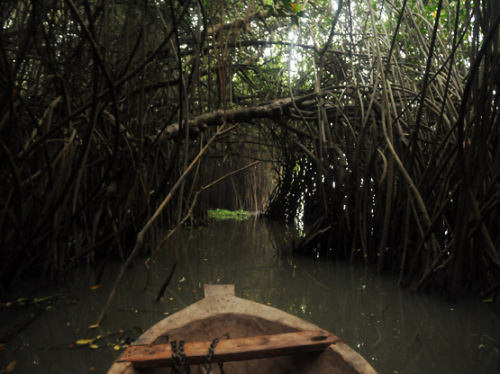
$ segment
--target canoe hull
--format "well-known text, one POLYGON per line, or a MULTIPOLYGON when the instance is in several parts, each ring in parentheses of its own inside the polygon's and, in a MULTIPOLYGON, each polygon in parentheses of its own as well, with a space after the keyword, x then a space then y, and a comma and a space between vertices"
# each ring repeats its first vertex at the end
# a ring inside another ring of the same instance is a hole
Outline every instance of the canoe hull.
MULTIPOLYGON (((202 341, 210 341, 215 338, 224 339, 231 339, 320 329, 313 324, 274 308, 234 296, 234 285, 213 286, 207 285, 205 289, 205 298, 185 309, 159 322, 144 333, 134 344, 162 344, 182 340, 187 342, 202 341)), ((303 353, 296 355, 242 361, 224 362, 223 367, 225 373, 327 373, 350 374, 375 374, 374 370, 362 357, 340 340, 319 353, 303 353)), ((129 363, 121 363, 115 362, 107 374, 134 374, 139 372, 129 363)), ((146 371, 150 373, 170 373, 172 368, 157 368, 146 371)), ((193 365, 190 369, 190 373, 202 373, 204 369, 201 365, 193 365)), ((212 373, 220 373, 218 364, 211 363, 212 373)))

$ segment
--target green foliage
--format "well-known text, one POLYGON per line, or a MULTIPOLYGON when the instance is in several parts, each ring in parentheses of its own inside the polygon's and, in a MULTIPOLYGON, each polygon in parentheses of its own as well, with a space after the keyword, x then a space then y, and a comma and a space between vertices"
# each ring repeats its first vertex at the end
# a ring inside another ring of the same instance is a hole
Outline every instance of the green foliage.
POLYGON ((215 220, 246 220, 252 217, 253 215, 252 213, 247 211, 241 210, 231 211, 223 209, 218 209, 214 210, 208 210, 208 217, 215 220))

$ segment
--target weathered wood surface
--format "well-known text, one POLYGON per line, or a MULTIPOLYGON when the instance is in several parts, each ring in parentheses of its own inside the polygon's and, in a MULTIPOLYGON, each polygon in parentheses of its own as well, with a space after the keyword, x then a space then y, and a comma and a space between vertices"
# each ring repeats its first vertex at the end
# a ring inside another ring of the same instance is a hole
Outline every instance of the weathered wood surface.
MULTIPOLYGON (((298 332, 220 340, 213 351, 210 362, 223 362, 247 360, 280 356, 291 355, 324 350, 330 345, 340 340, 339 338, 330 333, 323 330, 309 330, 298 332)), ((135 368, 170 367, 174 364, 173 353, 171 344, 132 346, 126 349, 116 362, 131 362, 135 368)), ((203 342, 185 342, 184 347, 184 355, 187 365, 207 363, 207 357, 212 341, 203 342)))
MULTIPOLYGON (((320 330, 318 326, 275 308, 240 298, 234 295, 234 285, 205 285, 205 298, 186 308, 160 321, 149 329, 134 342, 133 346, 165 344, 172 341, 209 342, 215 337, 227 336, 231 340, 255 336, 294 333, 303 331, 320 330)), ((224 362, 224 373, 262 373, 277 374, 281 373, 348 374, 377 374, 364 358, 335 336, 336 340, 323 351, 259 359, 228 362, 224 362)), ((116 361, 107 374, 136 374, 144 372, 158 374, 171 372, 171 368, 166 367, 146 369, 135 368, 131 362, 120 362, 116 361)), ((191 374, 203 372, 203 365, 191 365, 191 374)), ((212 367, 214 374, 219 372, 217 367, 212 367)))

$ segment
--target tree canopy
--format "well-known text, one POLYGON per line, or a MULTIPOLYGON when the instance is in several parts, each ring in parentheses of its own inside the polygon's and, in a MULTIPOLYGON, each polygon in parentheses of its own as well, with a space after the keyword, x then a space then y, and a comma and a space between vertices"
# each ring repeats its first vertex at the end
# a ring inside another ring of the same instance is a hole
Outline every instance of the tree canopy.
POLYGON ((126 258, 134 246, 137 232, 147 232, 149 251, 156 250, 158 227, 173 227, 187 220, 203 221, 206 207, 214 205, 265 211, 268 218, 307 222, 307 231, 295 252, 363 261, 399 275, 400 282, 418 288, 438 286, 454 296, 462 289, 490 291, 498 288, 500 264, 499 209, 500 205, 499 44, 500 6, 490 1, 408 0, 396 1, 344 0, 209 1, 199 0, 92 1, 88 0, 13 0, 0 3, 0 79, 2 83, 0 111, 0 244, 2 259, 0 277, 4 283, 33 270, 49 278, 62 273, 72 264, 110 255, 126 258))

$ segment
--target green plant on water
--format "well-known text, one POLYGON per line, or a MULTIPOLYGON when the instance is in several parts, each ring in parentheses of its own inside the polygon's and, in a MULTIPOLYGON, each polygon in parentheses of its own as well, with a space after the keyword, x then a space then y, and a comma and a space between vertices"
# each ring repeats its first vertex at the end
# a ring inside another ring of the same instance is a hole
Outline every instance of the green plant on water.
POLYGON ((250 218, 252 214, 253 213, 243 210, 238 210, 232 211, 224 209, 216 209, 214 210, 208 210, 208 217, 212 219, 219 220, 245 220, 250 218))

